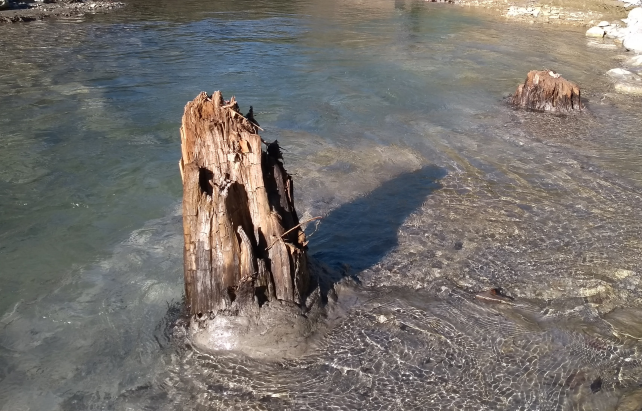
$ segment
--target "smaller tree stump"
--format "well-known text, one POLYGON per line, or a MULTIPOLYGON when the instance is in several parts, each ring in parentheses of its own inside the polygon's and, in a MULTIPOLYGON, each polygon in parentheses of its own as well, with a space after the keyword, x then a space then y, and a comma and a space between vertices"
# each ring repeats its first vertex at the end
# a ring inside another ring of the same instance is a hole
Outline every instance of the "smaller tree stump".
POLYGON ((541 111, 555 112, 559 112, 563 113, 567 112, 580 111, 583 109, 580 98, 580 89, 576 84, 565 79, 553 71, 543 70, 533 70, 528 73, 524 84, 520 84, 515 93, 510 100, 513 105, 517 107, 541 111))

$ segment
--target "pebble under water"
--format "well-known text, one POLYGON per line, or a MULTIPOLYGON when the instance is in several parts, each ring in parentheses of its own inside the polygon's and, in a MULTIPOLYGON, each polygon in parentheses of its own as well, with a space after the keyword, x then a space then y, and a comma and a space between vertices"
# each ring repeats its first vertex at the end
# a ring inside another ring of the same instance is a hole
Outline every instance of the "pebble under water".
POLYGON ((517 25, 474 10, 416 1, 333 2, 311 0, 287 2, 260 1, 174 2, 131 0, 125 9, 108 14, 0 27, 0 37, 11 40, 0 47, 0 258, 0 410, 593 410, 638 411, 642 408, 642 266, 642 160, 640 98, 617 95, 604 73, 622 60, 622 50, 585 40, 582 29, 517 25), (236 96, 244 113, 252 104, 266 140, 280 140, 286 167, 293 176, 300 219, 323 215, 321 223, 307 225, 312 257, 331 279, 325 327, 310 338, 308 352, 300 357, 264 361, 232 352, 202 353, 185 340, 178 320, 183 290, 178 127, 184 104, 203 90, 236 96), (503 101, 531 69, 551 68, 581 85, 587 111, 568 117, 514 110, 503 101))

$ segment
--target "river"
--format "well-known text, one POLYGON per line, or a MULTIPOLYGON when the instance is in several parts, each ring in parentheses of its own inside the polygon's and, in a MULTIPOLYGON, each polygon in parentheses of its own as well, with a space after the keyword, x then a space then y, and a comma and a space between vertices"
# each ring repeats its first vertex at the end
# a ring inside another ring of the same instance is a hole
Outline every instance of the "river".
POLYGON ((581 28, 512 24, 479 10, 414 1, 168 1, 130 0, 125 9, 110 13, 0 27, 0 410, 306 410, 638 410, 642 405, 642 263, 642 116, 641 99, 614 94, 605 72, 619 63, 622 53, 606 44, 587 42, 581 28), (182 297, 182 238, 179 126, 184 105, 202 90, 236 97, 244 111, 252 105, 266 140, 280 140, 286 165, 295 180, 297 209, 303 218, 324 214, 320 224, 307 227, 313 257, 337 275, 337 305, 327 334, 316 337, 305 357, 272 361, 252 359, 236 353, 203 354, 170 335, 182 297), (531 69, 551 68, 579 84, 588 110, 578 115, 558 116, 512 110, 503 100, 531 69), (513 299, 494 305, 473 296, 497 286, 513 299))

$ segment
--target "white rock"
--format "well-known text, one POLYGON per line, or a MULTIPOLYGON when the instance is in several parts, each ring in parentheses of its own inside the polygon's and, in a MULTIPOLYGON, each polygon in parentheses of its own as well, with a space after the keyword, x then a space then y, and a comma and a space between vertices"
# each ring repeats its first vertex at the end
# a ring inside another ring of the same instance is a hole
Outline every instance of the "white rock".
POLYGON ((612 76, 621 76, 632 75, 633 73, 625 69, 619 68, 615 68, 610 70, 607 72, 607 75, 612 76))
POLYGON ((610 26, 605 28, 606 37, 611 38, 624 38, 628 33, 629 35, 629 31, 628 29, 612 25, 613 26, 610 26))
POLYGON ((626 278, 636 273, 633 271, 622 269, 616 269, 613 274, 616 278, 621 280, 626 278))
POLYGON ((641 67, 642 65, 642 55, 637 55, 627 60, 625 64, 628 66, 635 67, 641 67))
POLYGON ((608 71, 606 74, 610 77, 617 80, 636 81, 642 80, 638 75, 630 71, 620 68, 616 68, 608 71))
POLYGON ((610 26, 610 23, 607 21, 602 21, 596 26, 599 27, 605 27, 610 26))
POLYGON ((637 22, 642 22, 642 7, 638 7, 633 9, 629 12, 627 20, 629 24, 634 24, 637 22))
POLYGON ((631 33, 624 38, 623 43, 623 47, 630 51, 633 51, 637 53, 642 53, 642 33, 631 33))
POLYGON ((625 82, 621 82, 623 83, 616 83, 615 86, 615 90, 623 94, 638 95, 642 96, 642 84, 631 83, 625 82))
POLYGON ((605 33, 605 31, 602 27, 595 26, 587 30, 586 35, 588 37, 596 37, 600 38, 604 37, 605 33))
POLYGON ((619 47, 615 44, 610 42, 603 42, 602 39, 592 38, 588 38, 587 41, 587 46, 592 48, 603 49, 611 50, 615 50, 619 47))
POLYGON ((507 16, 511 17, 512 16, 517 16, 520 14, 518 8, 519 7, 514 6, 510 6, 507 12, 507 16))

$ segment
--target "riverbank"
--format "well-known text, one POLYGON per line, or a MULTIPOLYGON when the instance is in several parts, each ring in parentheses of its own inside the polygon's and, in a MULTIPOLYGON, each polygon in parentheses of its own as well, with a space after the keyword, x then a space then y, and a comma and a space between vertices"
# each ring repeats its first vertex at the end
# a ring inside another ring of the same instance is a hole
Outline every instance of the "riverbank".
POLYGON ((455 3, 461 6, 482 8, 511 20, 521 21, 533 24, 535 23, 580 26, 591 26, 603 20, 623 19, 629 10, 635 6, 627 6, 628 3, 615 0, 593 0, 581 1, 577 0, 565 1, 556 0, 550 1, 526 1, 520 0, 516 1, 502 0, 460 0, 455 3))
POLYGON ((125 4, 118 1, 84 1, 80 0, 76 1, 50 1, 48 2, 21 1, 11 2, 9 8, 5 10, 0 10, 0 23, 6 23, 25 22, 41 20, 51 17, 81 17, 87 14, 103 13, 123 7, 125 4))
POLYGON ((572 1, 564 2, 564 6, 556 2, 519 2, 504 0, 461 0, 457 2, 460 6, 477 7, 488 10, 491 14, 503 16, 508 20, 540 25, 551 24, 586 27, 590 27, 586 33, 589 46, 606 49, 618 49, 622 51, 619 67, 609 70, 606 74, 613 84, 615 93, 642 96, 642 58, 639 54, 642 50, 642 8, 639 7, 640 1, 633 0, 626 2, 607 0, 572 1))

